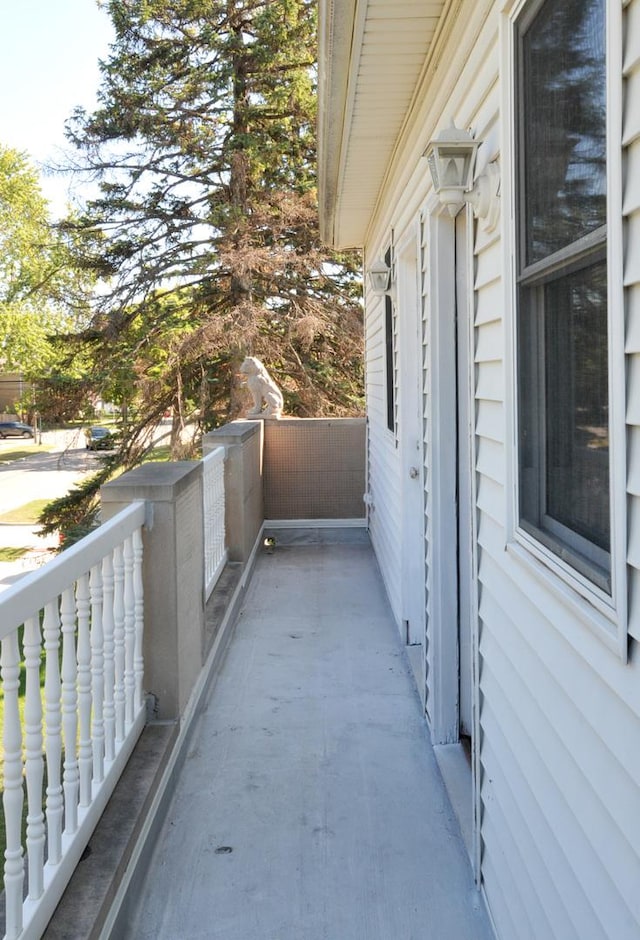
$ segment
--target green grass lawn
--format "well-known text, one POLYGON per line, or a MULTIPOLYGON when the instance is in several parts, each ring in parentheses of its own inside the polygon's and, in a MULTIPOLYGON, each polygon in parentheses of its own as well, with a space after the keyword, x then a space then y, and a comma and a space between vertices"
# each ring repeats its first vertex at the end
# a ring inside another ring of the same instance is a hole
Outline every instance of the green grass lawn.
POLYGON ((55 449, 51 446, 47 446, 32 444, 22 444, 19 449, 11 450, 0 450, 0 464, 8 463, 28 457, 38 453, 51 452, 55 449))
POLYGON ((149 462, 161 462, 170 460, 171 453, 171 449, 169 445, 158 445, 151 450, 145 457, 143 461, 144 463, 149 462))
POLYGON ((10 562, 17 561, 27 553, 30 549, 23 547, 0 547, 0 562, 10 562))
POLYGON ((25 525, 36 524, 41 513, 45 506, 51 502, 51 498, 34 500, 0 515, 0 524, 9 525, 25 525))

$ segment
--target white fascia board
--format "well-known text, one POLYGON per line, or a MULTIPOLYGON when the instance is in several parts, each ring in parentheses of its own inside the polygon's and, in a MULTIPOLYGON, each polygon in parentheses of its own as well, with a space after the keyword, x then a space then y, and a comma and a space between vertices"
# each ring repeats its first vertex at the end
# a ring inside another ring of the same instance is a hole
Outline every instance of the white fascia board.
POLYGON ((348 105, 349 80, 356 13, 356 0, 319 0, 319 55, 318 158, 320 233, 323 242, 335 246, 335 222, 343 148, 348 138, 348 130, 345 126, 348 105))

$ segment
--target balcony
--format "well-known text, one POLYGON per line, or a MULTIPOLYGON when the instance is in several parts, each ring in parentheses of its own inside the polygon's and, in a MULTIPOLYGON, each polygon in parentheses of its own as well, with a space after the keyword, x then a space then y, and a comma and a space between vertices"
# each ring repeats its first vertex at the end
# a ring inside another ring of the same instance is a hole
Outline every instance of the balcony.
POLYGON ((103 491, 103 546, 82 543, 2 595, 5 771, 7 937, 167 938, 384 940, 422 936, 489 939, 491 932, 462 839, 437 768, 406 654, 388 606, 365 527, 364 420, 235 422, 206 437, 204 461, 146 465, 107 485, 103 491), (31 703, 22 731, 15 706, 16 671, 22 664, 33 685, 38 633, 34 605, 43 615, 48 664, 43 717, 31 703), (41 787, 42 749, 47 766, 61 765, 61 777, 47 780, 44 816, 32 795, 41 787), (26 835, 14 823, 25 788, 29 792, 26 835), (24 623, 25 637, 19 649, 16 627, 24 623))

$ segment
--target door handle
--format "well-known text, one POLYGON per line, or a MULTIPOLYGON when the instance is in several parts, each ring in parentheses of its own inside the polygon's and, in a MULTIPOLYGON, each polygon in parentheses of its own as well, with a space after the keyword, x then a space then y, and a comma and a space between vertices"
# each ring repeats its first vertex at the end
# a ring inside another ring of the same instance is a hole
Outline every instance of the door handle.
POLYGON ((413 466, 409 468, 409 474, 410 478, 414 479, 418 478, 419 474, 419 471, 417 467, 413 466))

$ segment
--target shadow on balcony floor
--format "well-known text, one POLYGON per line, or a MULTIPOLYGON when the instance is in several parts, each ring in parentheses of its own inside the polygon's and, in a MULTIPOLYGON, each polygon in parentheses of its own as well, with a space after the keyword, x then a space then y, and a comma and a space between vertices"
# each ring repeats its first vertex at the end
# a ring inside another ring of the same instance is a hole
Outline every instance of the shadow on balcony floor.
POLYGON ((233 637, 198 724, 132 918, 122 936, 139 940, 321 940, 408 940, 412 938, 487 940, 492 936, 480 897, 474 887, 468 859, 438 772, 403 647, 389 611, 370 545, 352 543, 279 546, 259 558, 233 637))

